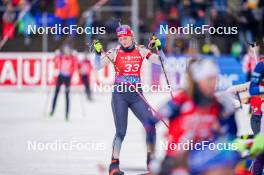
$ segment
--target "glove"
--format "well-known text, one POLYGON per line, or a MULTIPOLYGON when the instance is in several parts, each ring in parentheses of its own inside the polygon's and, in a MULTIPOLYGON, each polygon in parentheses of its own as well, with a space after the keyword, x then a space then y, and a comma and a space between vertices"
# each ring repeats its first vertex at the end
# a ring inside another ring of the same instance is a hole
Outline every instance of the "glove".
POLYGON ((264 136, 263 134, 259 134, 254 138, 254 142, 250 150, 250 154, 254 156, 259 154, 263 152, 264 152, 264 136))
POLYGON ((100 40, 96 40, 93 42, 93 46, 97 54, 101 54, 101 52, 103 47, 102 44, 98 41, 100 40))
POLYGON ((247 149, 247 145, 246 141, 238 138, 236 139, 235 139, 233 143, 236 144, 237 148, 237 151, 241 153, 245 152, 247 149))
POLYGON ((162 50, 161 49, 161 41, 154 35, 153 35, 150 40, 149 44, 149 48, 154 49, 162 50))

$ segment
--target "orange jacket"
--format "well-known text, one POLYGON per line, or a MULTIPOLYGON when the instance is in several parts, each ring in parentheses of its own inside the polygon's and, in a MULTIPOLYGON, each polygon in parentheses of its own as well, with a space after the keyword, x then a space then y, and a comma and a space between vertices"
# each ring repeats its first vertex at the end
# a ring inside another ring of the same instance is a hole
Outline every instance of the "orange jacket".
POLYGON ((79 7, 78 0, 65 0, 65 5, 62 7, 56 7, 55 10, 55 16, 56 16, 62 19, 75 18, 79 15, 79 7))

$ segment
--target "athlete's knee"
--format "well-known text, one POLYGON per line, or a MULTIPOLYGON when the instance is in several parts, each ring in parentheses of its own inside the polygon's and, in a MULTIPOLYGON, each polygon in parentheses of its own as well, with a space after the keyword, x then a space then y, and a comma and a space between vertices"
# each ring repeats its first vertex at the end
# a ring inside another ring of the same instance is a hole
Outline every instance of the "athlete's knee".
POLYGON ((144 123, 143 121, 144 130, 145 128, 146 133, 156 133, 156 125, 155 127, 156 124, 157 123, 153 121, 148 119, 148 121, 147 119, 144 123))
POLYGON ((149 133, 157 134, 156 133, 156 128, 154 124, 153 125, 149 125, 144 127, 146 132, 149 133))

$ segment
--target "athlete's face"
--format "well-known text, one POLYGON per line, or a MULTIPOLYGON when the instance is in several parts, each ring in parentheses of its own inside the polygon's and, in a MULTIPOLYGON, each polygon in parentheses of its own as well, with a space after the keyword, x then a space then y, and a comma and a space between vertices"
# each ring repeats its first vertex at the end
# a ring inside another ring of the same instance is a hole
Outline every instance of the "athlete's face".
POLYGON ((131 36, 121 36, 123 37, 119 37, 119 41, 121 45, 125 48, 126 48, 130 47, 133 43, 133 40, 131 36))
POLYGON ((213 97, 214 96, 217 79, 217 76, 213 76, 205 79, 203 79, 198 81, 197 83, 200 90, 203 94, 209 97, 213 97))

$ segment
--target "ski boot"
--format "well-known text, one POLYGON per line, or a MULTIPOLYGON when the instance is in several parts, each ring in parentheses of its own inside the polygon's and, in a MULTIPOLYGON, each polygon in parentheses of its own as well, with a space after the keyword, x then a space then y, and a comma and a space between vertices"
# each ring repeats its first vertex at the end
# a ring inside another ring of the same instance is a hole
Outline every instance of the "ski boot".
POLYGON ((124 175, 124 172, 120 171, 119 166, 119 159, 112 159, 109 169, 109 175, 124 175))
POLYGON ((150 164, 151 162, 154 158, 153 154, 150 152, 148 152, 147 155, 147 163, 146 161, 147 165, 147 170, 150 171, 150 164))
POLYGON ((53 117, 54 113, 54 111, 52 111, 49 113, 49 117, 53 117))

